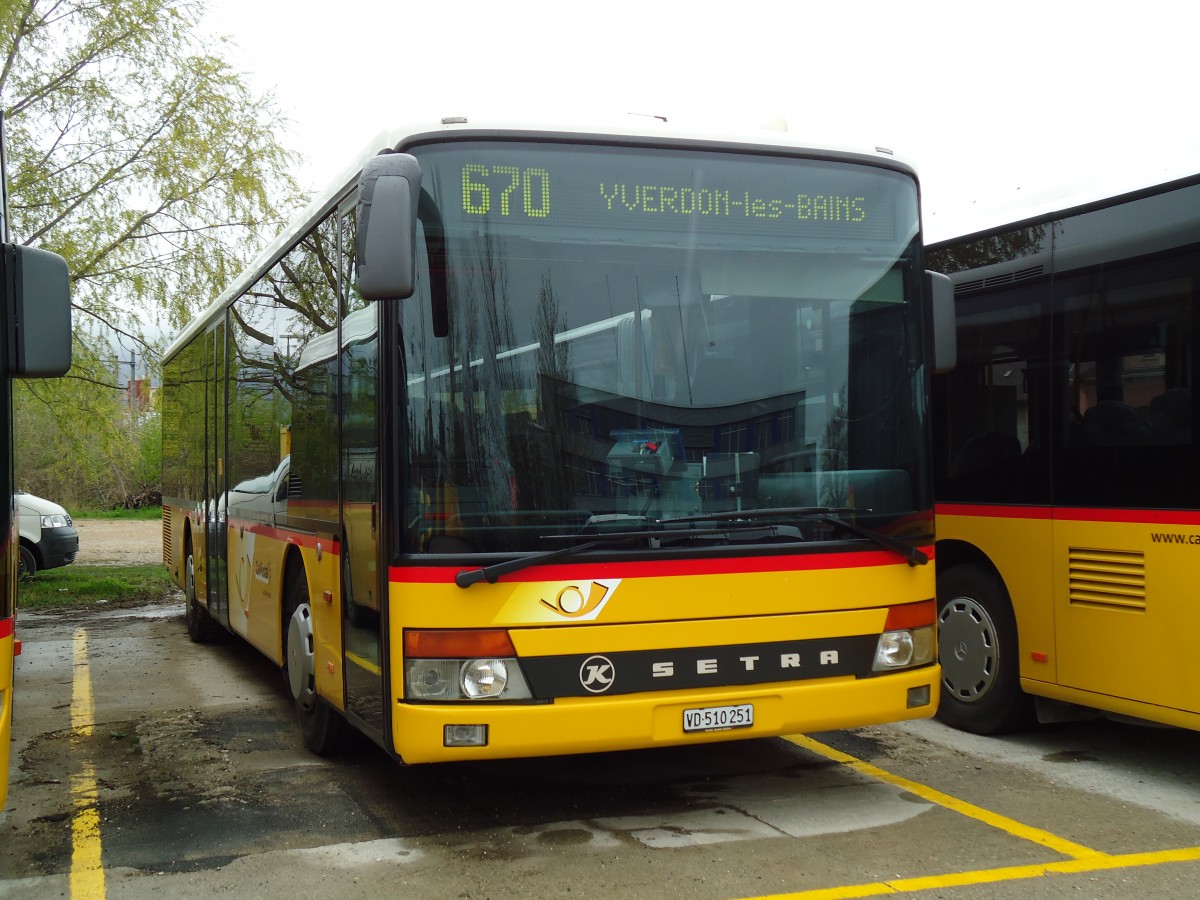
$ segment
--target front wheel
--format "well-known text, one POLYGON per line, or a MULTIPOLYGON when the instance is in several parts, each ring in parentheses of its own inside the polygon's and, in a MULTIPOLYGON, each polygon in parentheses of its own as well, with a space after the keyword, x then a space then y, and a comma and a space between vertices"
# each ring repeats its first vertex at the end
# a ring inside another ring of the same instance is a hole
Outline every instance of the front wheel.
POLYGON ((25 580, 33 576, 37 571, 37 564, 36 559, 32 551, 22 543, 19 547, 19 561, 18 576, 19 580, 25 580))
POLYGON ((940 573, 937 580, 939 651, 942 674, 942 687, 938 718, 956 728, 978 734, 996 734, 1008 732, 1029 724, 1033 718, 1033 700, 1020 689, 1018 635, 1015 617, 1006 592, 995 580, 974 566, 960 564, 940 573))
POLYGON ((285 675, 294 703, 297 720, 306 745, 314 753, 324 756, 341 752, 349 746, 352 735, 350 726, 340 713, 317 694, 315 682, 315 639, 312 612, 303 574, 290 579, 287 590, 287 599, 285 675))

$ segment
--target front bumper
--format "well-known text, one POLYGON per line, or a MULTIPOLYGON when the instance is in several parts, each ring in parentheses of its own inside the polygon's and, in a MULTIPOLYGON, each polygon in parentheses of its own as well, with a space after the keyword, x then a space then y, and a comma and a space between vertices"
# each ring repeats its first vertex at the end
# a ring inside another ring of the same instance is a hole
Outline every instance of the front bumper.
POLYGON ((74 562, 77 556, 80 544, 78 531, 71 526, 52 528, 43 528, 41 535, 41 539, 38 544, 38 551, 41 558, 40 563, 40 569, 46 569, 60 567, 74 562))

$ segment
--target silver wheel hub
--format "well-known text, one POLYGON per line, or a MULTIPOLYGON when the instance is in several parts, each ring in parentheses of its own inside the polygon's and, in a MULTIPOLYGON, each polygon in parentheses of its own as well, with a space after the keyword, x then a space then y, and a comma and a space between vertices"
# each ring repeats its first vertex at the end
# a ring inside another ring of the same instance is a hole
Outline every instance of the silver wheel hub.
POLYGON ((190 553, 187 557, 185 567, 185 596, 190 606, 196 598, 195 583, 194 558, 190 553))
POLYGON ((944 606, 939 616, 939 642, 944 690, 960 701, 970 703, 979 701, 990 691, 998 676, 999 650, 996 627, 987 610, 975 600, 967 597, 955 597, 944 606))
POLYGON ((295 611, 289 621, 287 641, 287 663, 289 683, 292 695, 297 704, 306 711, 312 709, 316 703, 315 680, 314 647, 311 608, 307 602, 301 604, 295 611))

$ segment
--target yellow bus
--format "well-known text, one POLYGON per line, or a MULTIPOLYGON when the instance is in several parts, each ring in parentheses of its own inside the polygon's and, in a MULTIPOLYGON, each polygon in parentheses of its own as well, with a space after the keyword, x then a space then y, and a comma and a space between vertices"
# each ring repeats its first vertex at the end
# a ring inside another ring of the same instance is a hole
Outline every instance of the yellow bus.
POLYGON ((0 566, 0 810, 7 802, 14 693, 15 658, 20 652, 20 643, 15 634, 19 538, 13 471, 12 379, 61 376, 70 368, 71 350, 69 277, 65 261, 56 254, 10 242, 3 113, 0 113, 0 365, 3 369, 3 384, 0 388, 0 427, 4 428, 0 446, 0 566))
POLYGON ((932 716, 938 700, 927 401, 931 365, 948 365, 950 282, 924 273, 915 173, 885 152, 849 153, 771 139, 679 134, 663 123, 579 130, 449 119, 382 135, 171 344, 164 358, 164 559, 186 596, 189 634, 200 642, 225 629, 245 639, 284 670, 307 746, 334 753, 356 729, 405 763, 548 755, 738 739, 932 716))
POLYGON ((1200 282, 1200 176, 1076 205, 930 246, 930 262, 955 282, 959 365, 935 381, 934 406, 942 694, 940 716, 953 725, 983 734, 1009 730, 1034 720, 1102 714, 1200 729, 1200 664, 1189 642, 1200 626, 1195 586, 1196 551, 1200 548, 1200 472, 1197 468, 1197 317, 1200 282))

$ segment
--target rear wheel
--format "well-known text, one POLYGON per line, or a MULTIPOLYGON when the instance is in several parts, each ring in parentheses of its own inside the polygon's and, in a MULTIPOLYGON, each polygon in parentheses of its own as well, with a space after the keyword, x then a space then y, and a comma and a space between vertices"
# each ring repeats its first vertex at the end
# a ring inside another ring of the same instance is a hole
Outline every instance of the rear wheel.
POLYGON ((213 620, 205 607, 200 604, 196 593, 194 556, 189 536, 186 546, 184 586, 187 628, 190 639, 196 643, 208 643, 219 637, 219 627, 213 620))
POLYGON ((347 749, 352 739, 352 729, 342 715, 317 694, 315 682, 315 639, 312 614, 304 575, 301 571, 290 578, 287 585, 285 674, 294 703, 298 723, 307 747, 317 755, 332 755, 347 749))
POLYGON ((942 688, 938 717, 951 726, 976 734, 999 734, 1017 729, 1033 722, 1032 699, 1019 688, 1018 634, 1015 619, 1007 594, 993 578, 972 565, 959 565, 940 573, 937 580, 939 651, 942 673, 942 688))

